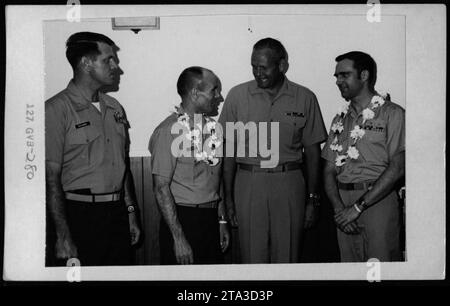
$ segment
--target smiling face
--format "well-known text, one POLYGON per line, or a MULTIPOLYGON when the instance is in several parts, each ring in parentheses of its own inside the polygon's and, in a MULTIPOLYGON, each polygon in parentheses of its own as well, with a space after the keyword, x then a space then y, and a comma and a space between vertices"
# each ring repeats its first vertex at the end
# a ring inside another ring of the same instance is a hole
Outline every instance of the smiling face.
POLYGON ((203 75, 203 79, 200 88, 197 89, 197 97, 196 102, 197 108, 197 112, 205 114, 208 116, 218 116, 218 110, 219 106, 224 100, 220 90, 222 90, 221 83, 217 76, 209 71, 204 69, 203 75))
POLYGON ((118 67, 118 60, 115 52, 112 46, 102 42, 98 42, 98 48, 101 53, 94 58, 88 59, 88 72, 92 80, 92 81, 96 82, 98 86, 112 85, 117 82, 119 65, 118 67))
POLYGON ((273 51, 267 48, 258 50, 254 50, 252 54, 251 61, 252 69, 255 80, 259 88, 266 89, 275 89, 280 87, 283 81, 284 77, 284 72, 282 68, 282 60, 276 59, 273 55, 273 51))
POLYGON ((342 97, 348 101, 352 99, 360 94, 364 88, 365 81, 361 77, 356 70, 353 65, 353 60, 345 59, 337 63, 334 76, 336 77, 336 83, 341 93, 342 97))

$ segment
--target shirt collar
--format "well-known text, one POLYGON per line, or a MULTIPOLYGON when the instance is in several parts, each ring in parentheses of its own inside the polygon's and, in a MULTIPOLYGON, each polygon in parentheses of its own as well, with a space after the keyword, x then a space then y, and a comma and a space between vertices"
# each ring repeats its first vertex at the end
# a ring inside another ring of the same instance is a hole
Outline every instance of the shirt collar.
MULTIPOLYGON (((90 98, 86 97, 76 84, 74 83, 73 78, 69 83, 67 87, 68 92, 73 96, 75 97, 75 99, 71 99, 73 105, 76 111, 80 111, 89 108, 89 107, 92 102, 90 98)), ((101 92, 99 92, 99 101, 102 105, 103 102, 105 106, 113 109, 115 108, 111 101, 109 99, 105 99, 105 94, 101 92)))
MULTIPOLYGON (((295 90, 291 83, 286 76, 285 78, 284 76, 284 80, 282 85, 277 95, 278 96, 286 95, 294 97, 295 95, 295 90)), ((255 80, 254 80, 250 83, 249 88, 249 90, 250 94, 254 95, 259 94, 263 94, 265 91, 257 86, 257 84, 255 80)))

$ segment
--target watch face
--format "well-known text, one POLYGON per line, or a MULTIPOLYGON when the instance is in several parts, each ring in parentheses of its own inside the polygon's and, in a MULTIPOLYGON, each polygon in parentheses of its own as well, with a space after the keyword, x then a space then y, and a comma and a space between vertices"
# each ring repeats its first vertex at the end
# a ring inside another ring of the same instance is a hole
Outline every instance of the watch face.
POLYGON ((131 205, 127 207, 129 213, 136 211, 135 210, 133 205, 131 205))

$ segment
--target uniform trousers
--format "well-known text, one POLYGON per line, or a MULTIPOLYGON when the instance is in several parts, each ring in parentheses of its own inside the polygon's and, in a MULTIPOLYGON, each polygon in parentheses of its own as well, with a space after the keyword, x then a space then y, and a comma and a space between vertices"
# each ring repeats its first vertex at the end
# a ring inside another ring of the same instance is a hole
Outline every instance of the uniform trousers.
MULTIPOLYGON (((361 233, 357 234, 347 234, 338 229, 337 233, 340 252, 342 262, 365 262, 373 258, 383 261, 401 261, 399 205, 397 194, 394 190, 384 198, 364 211, 357 220, 358 227, 361 233)), ((341 198, 346 207, 353 205, 367 190, 339 190, 341 198)))
MULTIPOLYGON (((223 263, 223 256, 220 249, 220 238, 218 218, 217 208, 202 208, 182 206, 177 205, 176 208, 178 218, 185 236, 191 247, 193 254, 194 264, 219 264, 223 263)), ((175 265, 177 263, 174 251, 174 242, 173 237, 165 220, 161 217, 160 232, 160 253, 162 265, 175 265)))
POLYGON ((248 171, 238 168, 235 180, 235 201, 242 263, 289 263, 298 262, 304 222, 305 200, 305 182, 301 169, 272 173, 248 171))
POLYGON ((129 229, 128 213, 124 201, 90 203, 66 200, 66 212, 68 224, 71 234, 78 251, 81 266, 123 265, 127 265, 131 264, 131 239, 129 229))

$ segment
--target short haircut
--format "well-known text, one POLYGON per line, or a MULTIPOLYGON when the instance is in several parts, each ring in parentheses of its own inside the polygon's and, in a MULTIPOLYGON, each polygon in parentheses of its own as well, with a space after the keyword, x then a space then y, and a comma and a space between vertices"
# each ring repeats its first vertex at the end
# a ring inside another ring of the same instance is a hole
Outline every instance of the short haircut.
MULTIPOLYGON (((83 56, 90 56, 94 57, 98 56, 101 52, 98 48, 97 42, 102 42, 111 46, 117 46, 112 40, 106 36, 102 34, 90 32, 79 32, 71 35, 68 39, 66 43, 66 57, 74 71, 76 69, 80 61, 83 56)), ((115 47, 117 51, 119 48, 115 47)))
POLYGON ((209 69, 197 66, 191 66, 193 67, 186 68, 180 75, 177 82, 177 91, 181 98, 185 98, 190 91, 195 87, 201 90, 203 87, 202 83, 204 76, 204 71, 208 71, 212 73, 209 69))
POLYGON ((275 39, 269 37, 259 40, 253 47, 254 52, 255 50, 270 49, 275 57, 276 62, 278 63, 283 59, 287 61, 288 61, 288 54, 281 42, 275 39))
POLYGON ((353 51, 337 56, 335 60, 339 62, 345 59, 353 60, 353 67, 357 70, 359 78, 362 71, 366 69, 369 73, 369 80, 368 78, 369 89, 374 90, 375 85, 377 77, 377 66, 375 61, 370 55, 360 51, 353 51))

